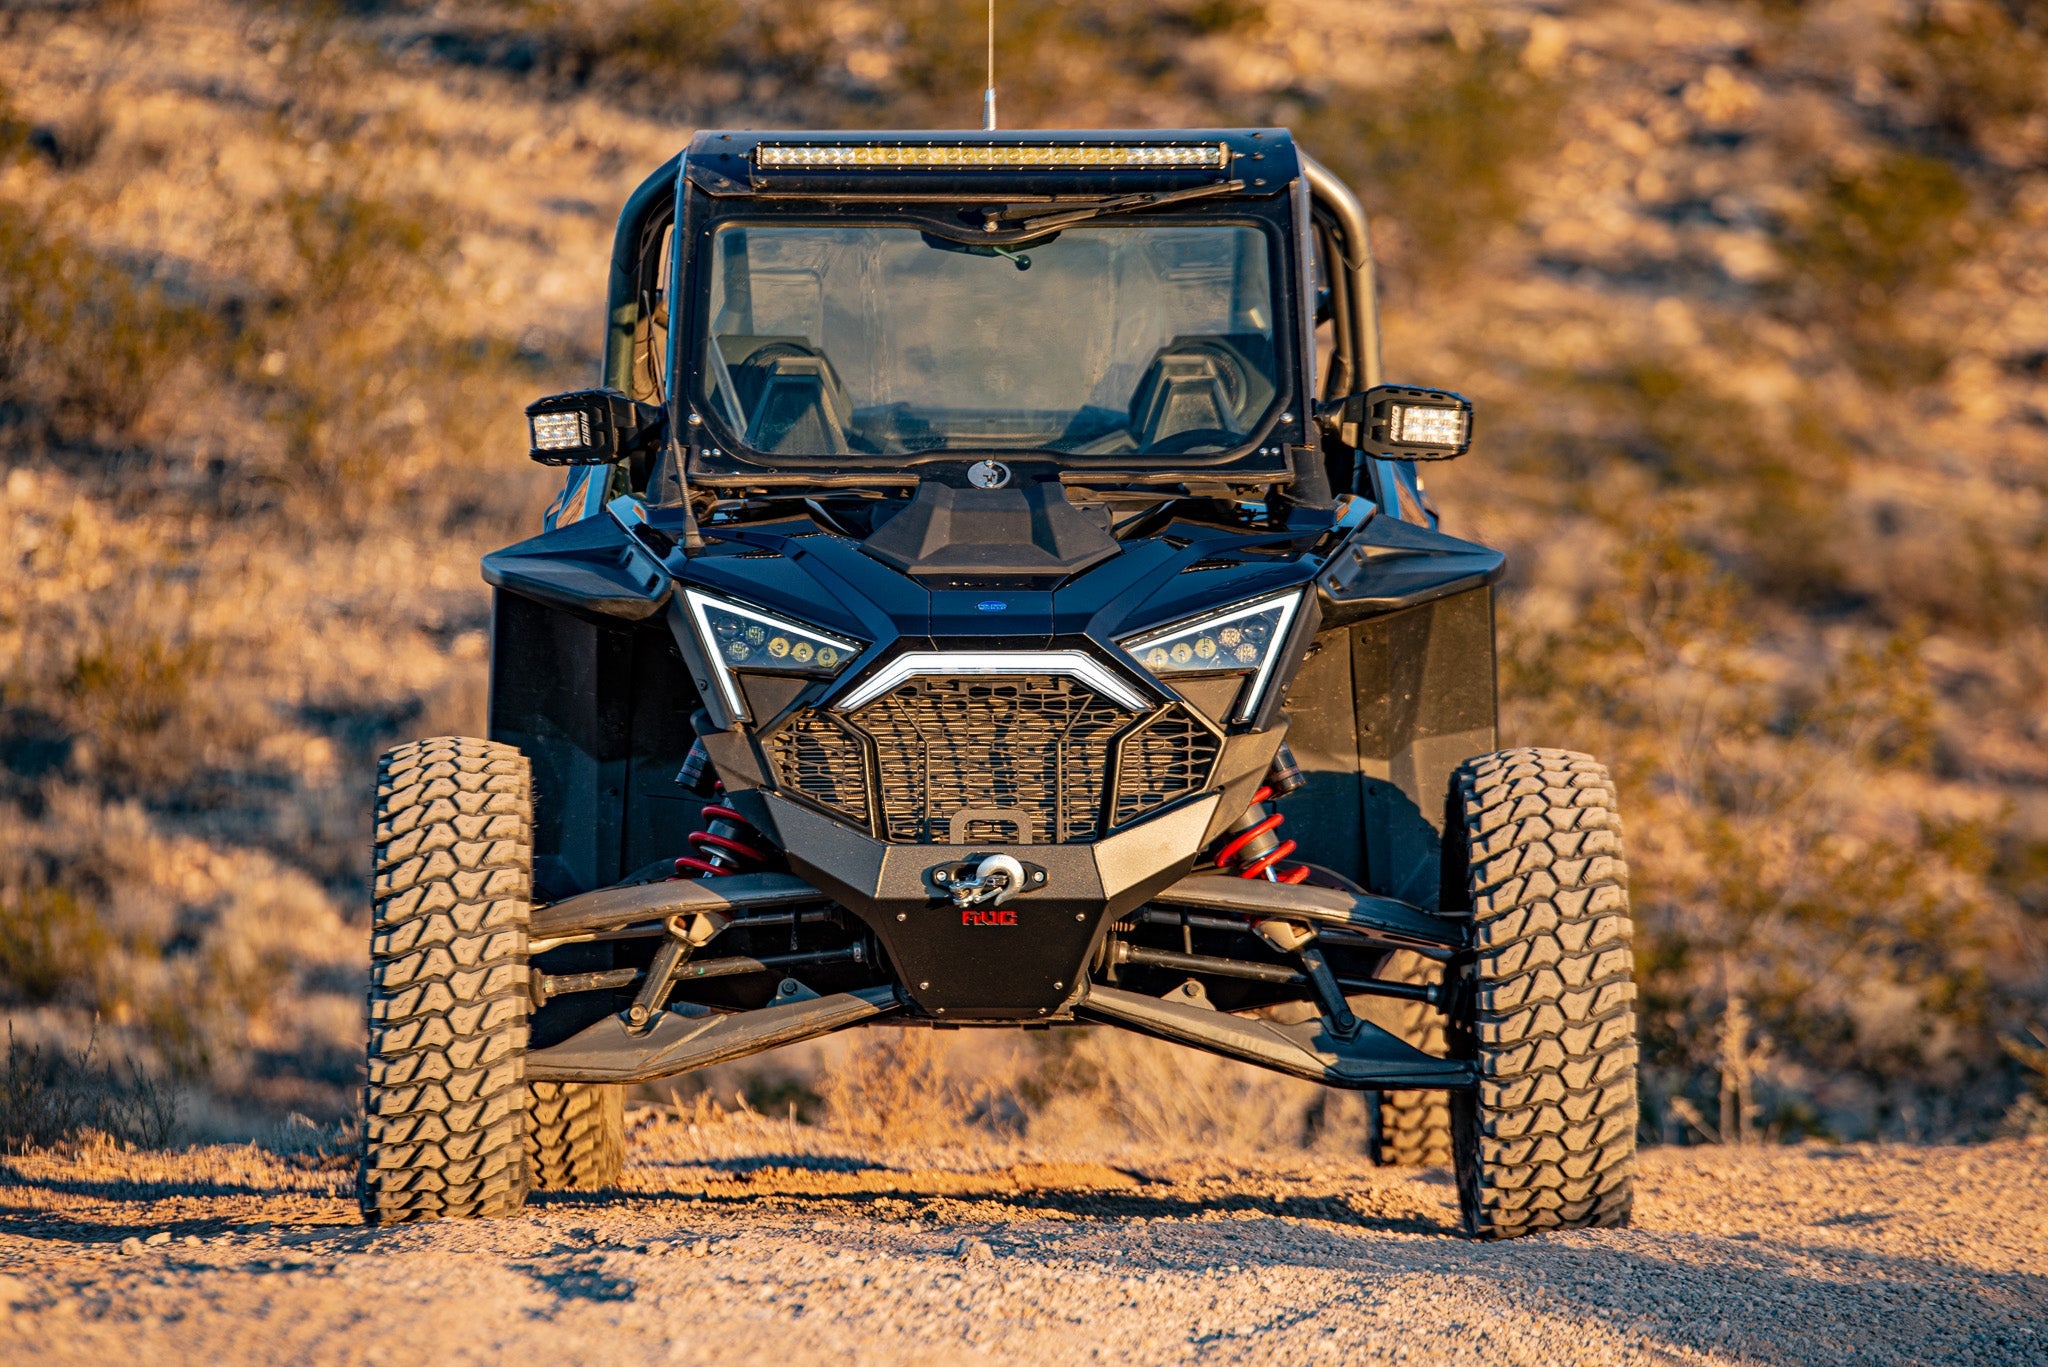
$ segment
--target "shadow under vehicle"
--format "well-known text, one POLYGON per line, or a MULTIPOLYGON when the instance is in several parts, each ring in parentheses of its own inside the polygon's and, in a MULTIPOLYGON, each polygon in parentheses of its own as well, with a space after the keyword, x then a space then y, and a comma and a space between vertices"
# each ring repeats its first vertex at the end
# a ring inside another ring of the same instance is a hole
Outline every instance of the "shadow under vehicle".
POLYGON ((1382 1161, 1452 1162, 1468 1232, 1481 1237, 1624 1222, 1629 1212, 1636 1113, 1629 912, 1612 783, 1596 761, 1563 750, 1497 748, 1493 612, 1502 554, 1441 532, 1416 464, 1466 451, 1472 407, 1457 394, 1383 383, 1368 228, 1355 196, 1277 129, 969 134, 701 133, 630 198, 612 257, 603 385, 531 406, 532 457, 569 471, 538 536, 484 558, 494 598, 488 739, 438 738, 398 747, 380 761, 362 1210, 372 1222, 513 1212, 533 1188, 603 1188, 620 1171, 622 1088, 848 1027, 1122 1027, 1372 1097, 1370 1142, 1382 1161))

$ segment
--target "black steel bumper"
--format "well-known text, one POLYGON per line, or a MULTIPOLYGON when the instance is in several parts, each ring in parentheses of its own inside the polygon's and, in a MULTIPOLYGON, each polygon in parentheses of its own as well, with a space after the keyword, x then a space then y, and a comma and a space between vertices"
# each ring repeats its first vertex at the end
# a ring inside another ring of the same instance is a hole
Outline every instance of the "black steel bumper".
MULTIPOLYGON (((1049 1020, 1109 1023, 1328 1085, 1356 1089, 1457 1088, 1476 1082, 1470 1063, 1430 1056, 1363 1020, 1350 1035, 1337 1035, 1324 1020, 1288 1025, 1088 982, 1085 966, 1110 923, 1141 906, 1303 921, 1441 958, 1457 954, 1468 942, 1464 924, 1385 897, 1209 875, 1174 878, 1186 856, 1165 861, 1164 850, 1185 848, 1171 829, 1130 851, 1091 846, 1018 848, 1049 871, 1046 892, 1022 895, 1015 925, 966 922, 930 874, 961 859, 954 847, 890 846, 863 840, 848 848, 868 864, 837 863, 831 889, 788 874, 749 874, 714 880, 682 880, 600 890, 537 910, 530 925, 533 944, 562 944, 682 916, 717 911, 742 926, 752 917, 786 918, 790 909, 851 901, 848 874, 859 866, 865 906, 848 907, 876 932, 901 984, 817 996, 793 983, 767 1008, 720 1015, 694 1006, 663 1011, 641 1032, 610 1016, 526 1060, 530 1079, 641 1082, 723 1062, 854 1025, 908 1007, 934 1020, 993 1023, 1049 1020)), ((1194 804, 1185 821, 1206 821, 1207 804, 1194 804)))

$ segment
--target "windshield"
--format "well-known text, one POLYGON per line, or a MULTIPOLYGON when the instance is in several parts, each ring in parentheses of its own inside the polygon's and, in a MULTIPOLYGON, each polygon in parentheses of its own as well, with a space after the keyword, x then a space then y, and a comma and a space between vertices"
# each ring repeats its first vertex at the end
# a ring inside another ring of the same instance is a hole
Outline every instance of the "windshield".
POLYGON ((1219 453, 1241 446, 1257 432, 1277 399, 1269 236, 1255 226, 1153 222, 1075 226, 1016 250, 952 242, 907 226, 733 225, 716 233, 712 250, 707 342, 697 377, 699 402, 751 451, 780 456, 888 456, 952 450, 1040 450, 1075 456, 1219 453))

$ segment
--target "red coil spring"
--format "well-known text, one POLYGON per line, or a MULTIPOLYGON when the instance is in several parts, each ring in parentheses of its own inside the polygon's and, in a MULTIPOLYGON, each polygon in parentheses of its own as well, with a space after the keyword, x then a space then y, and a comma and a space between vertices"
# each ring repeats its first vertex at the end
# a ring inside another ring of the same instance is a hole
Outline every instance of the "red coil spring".
MULTIPOLYGON (((756 866, 767 864, 771 856, 744 838, 758 839, 758 833, 740 812, 716 800, 703 806, 700 812, 707 829, 691 833, 686 839, 702 857, 686 855, 675 859, 676 876, 721 877, 743 871, 749 864, 756 866)), ((719 782, 714 791, 722 796, 724 786, 719 782)))
MULTIPOLYGON (((1216 856, 1215 863, 1218 868, 1229 867, 1235 856, 1250 843, 1269 832, 1275 831, 1286 821, 1283 813, 1271 812, 1262 819, 1233 837, 1216 856)), ((1248 879, 1260 878, 1297 848, 1297 841, 1283 839, 1270 850, 1246 862, 1236 870, 1238 876, 1248 879)), ((1293 885, 1307 880, 1310 872, 1306 866, 1299 865, 1273 875, 1273 881, 1293 885)), ((1254 795, 1248 809, 1260 807, 1274 795, 1270 786, 1261 786, 1254 795)))

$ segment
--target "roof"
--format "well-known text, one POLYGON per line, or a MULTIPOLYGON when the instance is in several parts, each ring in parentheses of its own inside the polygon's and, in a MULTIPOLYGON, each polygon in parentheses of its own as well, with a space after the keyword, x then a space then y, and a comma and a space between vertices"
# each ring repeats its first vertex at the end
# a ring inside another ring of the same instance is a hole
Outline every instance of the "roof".
POLYGON ((1266 196, 1281 192, 1301 173, 1292 137, 1284 128, 1249 129, 816 131, 812 130, 713 130, 696 133, 686 155, 691 183, 713 195, 889 196, 940 194, 948 198, 985 193, 1013 196, 1140 193, 1185 189, 1229 179, 1242 182, 1244 196, 1266 196), (1016 161, 1003 158, 1004 149, 1017 149, 1016 161))

